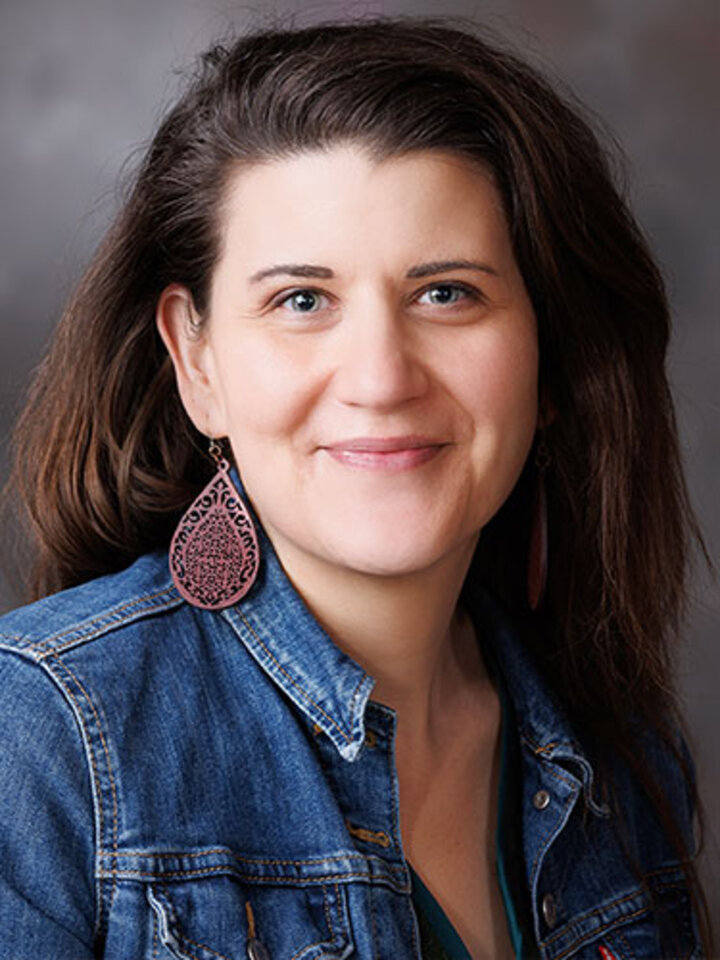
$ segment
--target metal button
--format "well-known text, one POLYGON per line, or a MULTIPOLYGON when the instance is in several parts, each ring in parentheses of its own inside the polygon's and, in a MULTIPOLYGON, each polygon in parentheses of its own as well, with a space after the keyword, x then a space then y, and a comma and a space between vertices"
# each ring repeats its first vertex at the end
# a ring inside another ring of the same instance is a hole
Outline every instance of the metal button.
POLYGON ((263 943, 256 938, 252 938, 248 941, 247 948, 247 954, 248 960, 270 960, 270 955, 263 943))
POLYGON ((365 745, 370 749, 374 749, 377 744, 377 735, 373 730, 367 729, 365 733, 365 745))
POLYGON ((550 794, 545 790, 541 789, 534 794, 533 799, 533 806, 540 811, 546 809, 550 802, 550 794))
POLYGON ((553 929, 557 920, 557 913, 555 900, 553 896, 548 893, 542 898, 542 911, 545 922, 549 929, 553 929))

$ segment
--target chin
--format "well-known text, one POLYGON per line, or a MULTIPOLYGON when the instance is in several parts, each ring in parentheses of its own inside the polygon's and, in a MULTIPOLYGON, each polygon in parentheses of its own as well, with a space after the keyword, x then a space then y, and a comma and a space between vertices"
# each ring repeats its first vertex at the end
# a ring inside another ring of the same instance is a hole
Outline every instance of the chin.
POLYGON ((410 576, 432 568, 457 551, 459 542, 445 539, 441 542, 409 535, 403 537, 403 531, 396 527, 375 537, 368 536, 368 531, 351 543, 346 542, 329 545, 324 559, 335 566, 370 576, 383 577, 399 577, 410 576))

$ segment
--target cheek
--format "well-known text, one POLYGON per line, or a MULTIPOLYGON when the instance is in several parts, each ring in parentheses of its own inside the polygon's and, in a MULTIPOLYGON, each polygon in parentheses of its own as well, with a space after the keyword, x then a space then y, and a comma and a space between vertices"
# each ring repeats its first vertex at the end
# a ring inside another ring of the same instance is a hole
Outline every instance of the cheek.
POLYGON ((538 411, 538 350, 533 328, 532 334, 509 336, 500 331, 486 338, 479 349, 468 351, 463 366, 465 374, 461 386, 462 395, 477 429, 488 428, 501 428, 506 434, 505 439, 515 436, 520 444, 528 443, 527 437, 534 434, 538 411))
POLYGON ((218 344, 216 351, 218 378, 228 421, 228 432, 235 445, 242 445, 249 440, 271 443, 290 434, 300 426, 306 417, 314 394, 312 379, 308 375, 308 370, 285 350, 264 339, 248 337, 231 344, 218 344))

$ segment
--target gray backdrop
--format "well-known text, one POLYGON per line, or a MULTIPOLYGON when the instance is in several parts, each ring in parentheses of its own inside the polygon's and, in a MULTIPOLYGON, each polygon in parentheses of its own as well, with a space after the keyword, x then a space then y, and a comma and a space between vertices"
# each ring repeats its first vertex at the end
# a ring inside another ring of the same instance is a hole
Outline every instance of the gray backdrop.
MULTIPOLYGON (((717 92, 720 87, 719 5, 713 0, 485 0, 441 3, 402 2, 234 4, 220 0, 30 0, 4 3, 0 7, 0 181, 3 193, 0 233, 0 400, 0 436, 4 450, 12 417, 60 309, 114 209, 116 179, 125 159, 144 144, 177 86, 176 70, 231 26, 255 25, 271 14, 294 15, 300 25, 329 16, 387 13, 451 13, 469 15, 498 31, 571 86, 617 135, 631 161, 630 187, 637 211, 666 271, 676 316, 671 371, 692 494, 714 558, 719 556, 720 522, 717 500, 720 351, 716 174, 719 168, 717 92)), ((682 678, 690 727, 694 737, 709 829, 704 866, 712 914, 720 918, 720 872, 716 823, 720 808, 720 703, 716 692, 720 655, 716 641, 719 602, 707 575, 698 573, 682 678)), ((14 601, 8 586, 0 587, 0 599, 6 607, 14 601)))

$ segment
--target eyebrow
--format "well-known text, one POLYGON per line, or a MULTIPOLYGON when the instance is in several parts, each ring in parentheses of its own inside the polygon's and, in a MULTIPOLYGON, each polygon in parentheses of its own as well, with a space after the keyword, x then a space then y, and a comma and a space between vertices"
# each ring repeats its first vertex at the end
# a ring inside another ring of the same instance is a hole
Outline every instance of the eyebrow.
MULTIPOLYGON (((436 261, 415 265, 406 272, 406 278, 420 278, 458 269, 468 269, 484 272, 494 276, 499 276, 498 272, 492 267, 484 263, 462 259, 458 260, 436 261)), ((282 274, 295 277, 329 279, 334 278, 335 274, 331 269, 322 266, 307 264, 279 264, 271 267, 259 270, 250 277, 250 283, 257 283, 266 278, 282 274)))

